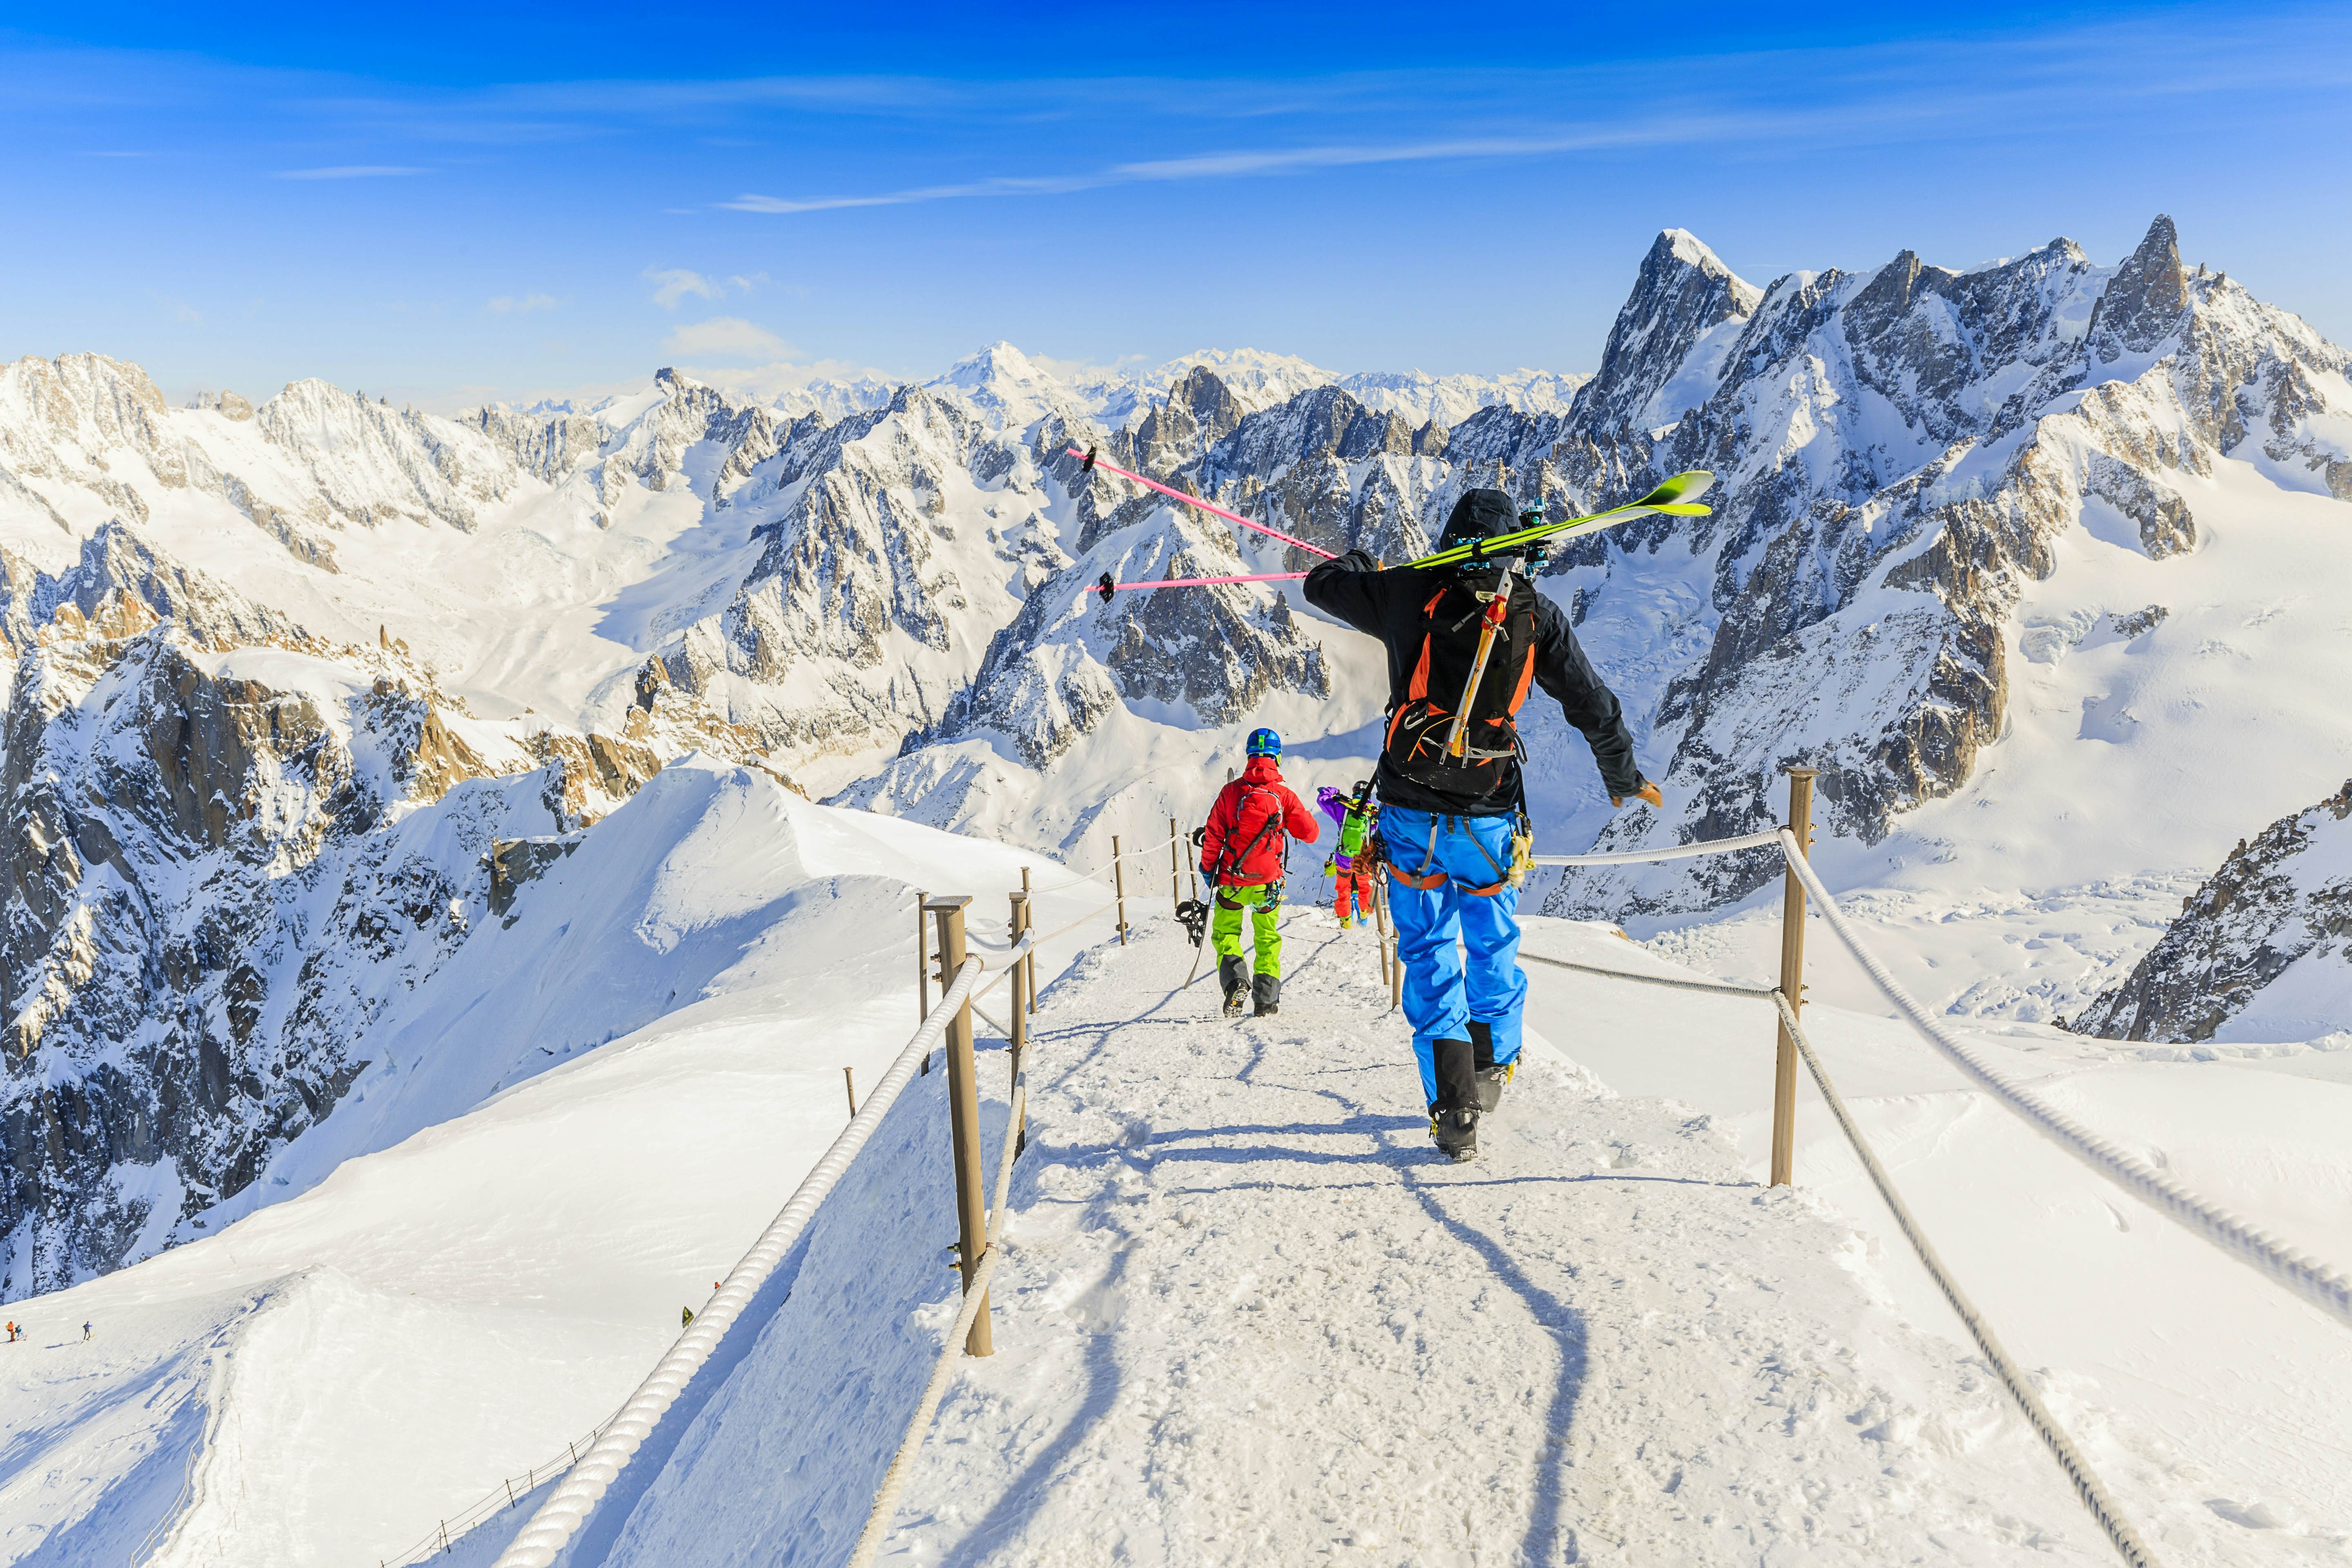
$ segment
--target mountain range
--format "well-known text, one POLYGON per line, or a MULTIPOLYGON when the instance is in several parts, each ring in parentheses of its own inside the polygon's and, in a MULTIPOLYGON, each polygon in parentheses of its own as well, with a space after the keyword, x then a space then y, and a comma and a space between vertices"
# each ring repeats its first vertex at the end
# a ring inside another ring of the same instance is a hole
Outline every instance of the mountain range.
MULTIPOLYGON (((2162 217, 2128 258, 2103 267, 2068 240, 1960 272, 1902 253, 1884 266, 1746 282, 1688 233, 1657 237, 1591 375, 1344 375, 1256 351, 1195 354, 1148 373, 1056 372, 999 342, 925 383, 823 383, 761 403, 662 370, 639 393, 586 406, 485 407, 446 419, 306 380, 259 402, 226 391, 173 408, 137 365, 91 353, 0 365, 0 652, 8 661, 0 972, 11 1008, 0 1112, 0 1272, 11 1294, 120 1267, 266 1198, 284 1153, 366 1081, 383 1030, 513 892, 667 763, 692 752, 767 770, 803 794, 1069 857, 1120 825, 1194 818, 1250 727, 1283 730, 1296 768, 1367 773, 1386 694, 1378 652, 1281 590, 1244 584, 1095 599, 1093 581, 1295 569, 1307 558, 1081 465, 1087 447, 1327 548, 1418 554, 1465 489, 1492 484, 1573 513, 1622 501, 1679 468, 1714 470, 1713 516, 1631 524, 1559 552, 1542 577, 1622 697, 1666 809, 1612 812, 1559 716, 1531 710, 1529 795, 1545 849, 1612 848, 1748 831, 1773 819, 1783 767, 1818 766, 1825 851, 1850 887, 1966 877, 2013 889, 2213 869, 2232 840, 2319 797, 2352 771, 2334 609, 2299 585, 2339 566, 2352 480, 2352 356, 2220 273, 2187 264, 2162 217)), ((1548 879, 1543 910, 1673 924, 1735 910, 1778 876, 1758 855, 1548 879)))

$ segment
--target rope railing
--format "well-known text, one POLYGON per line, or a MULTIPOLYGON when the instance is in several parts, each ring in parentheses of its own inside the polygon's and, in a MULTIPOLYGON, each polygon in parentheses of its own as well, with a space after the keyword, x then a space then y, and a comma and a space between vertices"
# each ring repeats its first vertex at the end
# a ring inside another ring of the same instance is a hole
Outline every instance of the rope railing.
POLYGON ((1801 1027, 1785 994, 1776 990, 1768 992, 1832 1114, 1906 1239, 1998 1377, 2074 1486, 2077 1495, 2124 1561, 2134 1568, 2156 1568, 2157 1562, 2088 1464, 1994 1334, 1992 1329, 1945 1266, 1851 1115, 1801 1027))
POLYGON ((944 1340, 941 1353, 885 1477, 846 1568, 867 1568, 887 1537, 899 1500, 982 1304, 987 1301, 1002 1241, 1014 1163, 1020 1149, 1019 1131, 1025 1116, 1027 1063, 1022 1062, 1013 1085, 999 1169, 992 1195, 982 1259, 965 1290, 960 1312, 944 1340))
POLYGON ((583 1523, 799 1238, 828 1194, 971 994, 983 968, 975 957, 960 963, 948 991, 822 1158, 696 1320, 611 1421, 499 1557, 494 1568, 546 1568, 583 1523))
POLYGON ((1530 864, 1545 866, 1596 866, 1640 864, 1730 853, 1745 849, 1779 845, 1780 829, 1776 828, 1725 839, 1703 840, 1651 848, 1570 856, 1531 856, 1530 864))
MULTIPOLYGON (((1947 1058, 2007 1108, 2115 1183, 2341 1320, 2352 1322, 2352 1284, 2059 1113, 1956 1039, 1893 976, 1863 942, 1807 862, 1801 837, 1808 833, 1811 772, 1792 769, 1791 828, 1644 849, 1533 858, 1547 867, 1644 864, 1769 847, 1780 850, 1790 881, 1784 905, 1782 984, 1778 988, 1653 974, 1522 952, 1533 963, 1580 973, 1711 994, 1773 1001, 1783 1031, 1776 1077, 1775 1182, 1789 1180, 1795 1061, 1801 1058, 1904 1236, 2125 1562, 2154 1568, 2155 1560, 1937 1256, 1832 1083, 1810 1040, 1801 1033, 1802 926, 1806 896, 1819 903, 1825 922, 1904 1015, 1947 1058)), ((1050 931, 1019 931, 1029 919, 1024 899, 1076 889, 1183 840, 1178 832, 1057 887, 1013 894, 1017 941, 969 952, 960 910, 967 900, 946 900, 954 909, 954 952, 966 954, 936 1005, 851 1121, 701 1313, 612 1420, 581 1451, 495 1568, 548 1568, 796 1242, 835 1184, 954 1019, 973 1015, 995 1025, 975 1004, 1032 963, 1045 944, 1117 912, 1121 942, 1128 930, 1123 894, 1050 931)), ((960 1360, 986 1352, 989 1288, 1000 1257, 1026 1102, 1024 1015, 1036 1005, 1034 986, 1013 990, 1014 1079, 992 1202, 983 1221, 978 1208, 977 1152, 959 1183, 967 1198, 963 1247, 967 1255, 964 1297, 938 1363, 882 1480, 848 1568, 868 1568, 888 1534, 905 1489, 960 1360)), ((965 1032, 953 1036, 955 1061, 965 1061, 957 1137, 977 1150, 965 1032)), ((446 1550, 449 1531, 497 1510, 497 1493, 437 1539, 446 1550)))
POLYGON ((2025 1089, 1954 1036, 1902 985, 1862 940, 1784 829, 1786 861, 1820 909, 1824 921, 1878 987, 1931 1045, 2000 1103, 2090 1168, 2199 1237, 2297 1293, 2340 1322, 2352 1325, 2352 1281, 2163 1173, 2109 1140, 2096 1134, 2025 1089))
POLYGON ((568 1472, 578 1462, 583 1447, 591 1447, 609 1422, 609 1417, 583 1436, 567 1442, 566 1454, 551 1458, 548 1464, 529 1468, 523 1478, 503 1477, 500 1486, 467 1509, 438 1521, 435 1530, 397 1555, 380 1560, 380 1568, 405 1568, 450 1551, 451 1543, 499 1513, 515 1508, 540 1487, 568 1472))

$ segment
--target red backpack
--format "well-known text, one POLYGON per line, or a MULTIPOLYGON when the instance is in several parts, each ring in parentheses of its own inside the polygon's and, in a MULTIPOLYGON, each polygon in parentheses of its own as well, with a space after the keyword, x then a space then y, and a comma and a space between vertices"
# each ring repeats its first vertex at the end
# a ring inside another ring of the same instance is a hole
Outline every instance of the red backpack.
POLYGON ((1456 797, 1481 798, 1502 787, 1512 774, 1508 763, 1519 754, 1515 720, 1532 682, 1536 653, 1536 590, 1522 575, 1507 574, 1491 589, 1459 573, 1432 594, 1422 611, 1422 647, 1404 698, 1392 711, 1384 746, 1384 761, 1402 777, 1456 797), (1483 633, 1491 623, 1493 633, 1475 692, 1469 689, 1483 633), (1464 719, 1458 755, 1454 744, 1457 719, 1464 719))
POLYGON ((1266 869, 1265 880, 1278 880, 1286 874, 1289 840, 1285 826, 1286 810, 1280 791, 1273 785, 1237 781, 1241 793, 1234 805, 1233 831, 1226 836, 1219 862, 1210 869, 1212 886, 1224 886, 1227 875, 1259 876, 1250 863, 1271 835, 1279 844, 1279 858, 1266 869), (1253 808, 1262 804, 1265 814, 1254 830, 1248 824, 1253 808))

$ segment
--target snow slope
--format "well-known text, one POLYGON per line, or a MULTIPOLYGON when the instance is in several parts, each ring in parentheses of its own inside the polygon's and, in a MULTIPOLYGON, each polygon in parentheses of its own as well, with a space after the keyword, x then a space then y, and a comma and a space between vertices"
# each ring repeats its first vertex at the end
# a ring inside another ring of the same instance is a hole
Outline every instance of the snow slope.
MULTIPOLYGON (((1203 986, 1179 990, 1191 951, 1160 918, 1132 948, 1098 947, 1048 994, 1034 1037, 1032 1125, 996 1286, 996 1356, 962 1363, 883 1553, 886 1563, 1979 1563, 2110 1561, 2109 1549, 1985 1370, 1953 1347, 1948 1309, 1880 1284, 1878 1250, 1855 1235, 1843 1184, 1781 1194, 1759 1185, 1743 1134, 1675 1097, 1624 1098, 1539 1039, 1472 1166, 1447 1165, 1429 1147, 1410 1059, 1367 941, 1295 910, 1282 1017, 1225 1025, 1203 986)), ((567 1564, 835 1563, 845 1555, 954 1311, 952 1280, 921 1264, 945 1197, 930 1180, 866 1183, 813 1235, 792 1292, 724 1380, 688 1394, 694 1410, 658 1477, 635 1479, 567 1564)), ((2296 1485, 2224 1452, 2187 1456, 2126 1423, 2138 1393, 2059 1365, 2044 1389, 2170 1563, 2246 1563, 2268 1543, 2328 1555, 2345 1538, 2299 1524, 2296 1485), (2246 1522, 2279 1511, 2276 1535, 2246 1522)), ((1604 1016, 1642 1056, 1718 1068, 1742 1032, 1769 1079, 1769 1016, 1752 1002, 1721 1002, 1574 975, 1541 997, 1557 1037, 1604 1016)), ((1555 952, 1665 971, 1601 928, 1539 921, 1555 952)), ((1818 1026, 1842 1047, 1869 1022, 1817 1007, 1818 1026)), ((2278 1375, 2280 1363, 2217 1343, 2212 1357, 2278 1375)), ((2184 1274, 2229 1289, 2236 1266, 2218 1258, 2184 1274)), ((2006 1284, 2015 1271, 1971 1258, 1970 1285, 2006 1284)), ((2303 1310, 2269 1314, 2251 1274, 2244 1304, 2265 1327, 2303 1310)))
MULTIPOLYGON (((910 884, 974 893, 977 927, 1032 864, 1042 889, 1072 880, 1040 859, 885 818, 810 805, 755 773, 688 762, 670 766, 517 899, 510 927, 490 920, 376 1037, 389 1045, 320 1131, 289 1147, 211 1236, 79 1288, 9 1304, 32 1338, 0 1359, 0 1563, 305 1563, 389 1558, 528 1466, 545 1464, 617 1405, 826 1144, 845 1117, 842 1068, 870 1082, 914 1028, 910 884)), ((1041 893, 1039 920, 1058 923, 1103 902, 1098 886, 1041 893)))

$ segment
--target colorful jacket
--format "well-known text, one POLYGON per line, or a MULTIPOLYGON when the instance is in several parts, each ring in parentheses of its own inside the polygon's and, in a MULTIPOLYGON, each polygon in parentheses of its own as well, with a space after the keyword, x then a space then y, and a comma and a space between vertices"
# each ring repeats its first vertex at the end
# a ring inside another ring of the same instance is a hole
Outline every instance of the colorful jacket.
POLYGON ((1370 835, 1377 808, 1367 800, 1353 800, 1331 786, 1322 786, 1318 793, 1318 805, 1332 818, 1339 830, 1339 847, 1332 858, 1336 869, 1342 873, 1353 872, 1355 858, 1360 855, 1370 835))
POLYGON ((1276 761, 1268 757, 1251 758, 1239 777, 1223 788, 1211 812, 1204 831, 1202 865, 1204 879, 1216 887, 1262 886, 1281 880, 1285 868, 1286 836, 1313 842, 1319 831, 1311 814, 1282 779, 1276 761))

